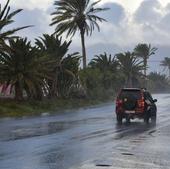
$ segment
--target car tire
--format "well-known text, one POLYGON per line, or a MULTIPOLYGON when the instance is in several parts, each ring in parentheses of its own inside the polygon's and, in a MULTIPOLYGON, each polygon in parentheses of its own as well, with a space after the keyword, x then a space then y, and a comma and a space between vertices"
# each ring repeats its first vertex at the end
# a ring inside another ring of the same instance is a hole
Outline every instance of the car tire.
POLYGON ((121 115, 117 114, 117 122, 118 124, 122 124, 123 117, 121 115))
POLYGON ((149 123, 150 115, 148 112, 145 114, 144 121, 147 125, 149 123))
POLYGON ((130 124, 130 117, 128 116, 126 116, 126 123, 129 124, 130 124))
POLYGON ((156 123, 157 116, 156 115, 156 111, 155 113, 151 115, 151 121, 152 123, 156 123))
POLYGON ((154 116, 151 117, 151 122, 154 123, 156 123, 156 117, 154 116))

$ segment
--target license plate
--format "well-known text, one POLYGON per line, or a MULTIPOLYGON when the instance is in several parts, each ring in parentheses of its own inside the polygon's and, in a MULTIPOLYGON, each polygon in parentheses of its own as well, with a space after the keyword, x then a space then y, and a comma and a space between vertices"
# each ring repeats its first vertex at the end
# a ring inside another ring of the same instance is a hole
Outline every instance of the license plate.
POLYGON ((134 111, 125 111, 125 113, 130 114, 134 114, 136 112, 134 111))

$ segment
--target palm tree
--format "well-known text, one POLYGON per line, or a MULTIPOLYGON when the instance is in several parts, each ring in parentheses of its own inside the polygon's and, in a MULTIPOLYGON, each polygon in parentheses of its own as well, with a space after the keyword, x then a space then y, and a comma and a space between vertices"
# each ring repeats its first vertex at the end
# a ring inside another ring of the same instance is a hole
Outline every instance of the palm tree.
POLYGON ((169 81, 166 76, 165 74, 161 74, 156 72, 151 72, 148 76, 149 81, 148 86, 149 89, 154 92, 162 92, 169 91, 170 89, 169 81))
POLYGON ((31 42, 28 42, 26 38, 25 39, 21 39, 17 38, 18 39, 10 39, 8 43, 9 43, 9 46, 7 51, 0 51, 0 83, 5 84, 3 83, 10 84, 15 88, 15 99, 19 101, 24 99, 23 98, 23 90, 25 90, 27 94, 28 95, 26 96, 39 98, 43 96, 43 88, 46 88, 46 84, 44 80, 45 78, 48 79, 49 77, 48 73, 50 68, 46 62, 46 58, 42 56, 38 53, 38 50, 34 47, 31 46, 31 42))
POLYGON ((61 59, 65 56, 68 51, 68 49, 71 43, 71 41, 67 42, 67 41, 62 42, 62 38, 57 37, 59 36, 44 34, 42 38, 41 36, 38 40, 37 38, 35 43, 38 48, 39 49, 46 55, 47 55, 52 59, 54 59, 58 61, 59 63, 61 59))
POLYGON ((154 53, 158 50, 157 49, 156 47, 152 47, 151 44, 147 44, 143 43, 145 44, 139 44, 135 47, 134 51, 135 55, 142 58, 143 60, 144 68, 145 82, 146 84, 147 69, 148 63, 147 63, 150 56, 156 54, 154 53))
POLYGON ((141 61, 137 58, 135 57, 134 53, 128 52, 124 53, 122 53, 116 54, 117 60, 118 58, 119 66, 120 71, 122 71, 126 78, 125 86, 126 85, 128 87, 133 87, 133 79, 139 79, 137 78, 141 77, 142 73, 141 72, 144 68, 143 64, 142 66, 142 61, 141 61))
POLYGON ((92 58, 92 60, 89 64, 89 66, 93 68, 93 67, 95 68, 99 68, 101 71, 110 70, 115 73, 117 69, 118 63, 115 58, 116 57, 112 57, 110 54, 108 57, 106 53, 103 54, 98 55, 97 54, 93 60, 92 58))
POLYGON ((67 37, 68 36, 74 36, 77 31, 79 31, 81 36, 82 49, 83 63, 83 68, 86 68, 86 57, 85 38, 85 32, 87 36, 92 34, 96 26, 99 32, 100 30, 100 26, 99 28, 98 22, 102 22, 106 20, 96 15, 96 13, 109 9, 107 8, 98 8, 100 7, 95 8, 95 7, 100 1, 101 0, 91 3, 90 4, 90 0, 56 0, 54 4, 56 7, 56 11, 50 14, 54 16, 50 25, 57 25, 55 32, 56 33, 60 35, 66 32, 67 37))
POLYGON ((170 58, 166 57, 165 57, 163 61, 162 61, 160 65, 166 68, 168 68, 169 72, 169 79, 170 77, 170 58))
POLYGON ((102 82, 104 86, 105 89, 108 89, 114 86, 116 78, 117 78, 117 74, 118 62, 117 63, 116 58, 111 56, 112 55, 107 55, 105 52, 104 54, 96 55, 94 59, 92 59, 92 60, 89 64, 90 67, 94 69, 96 69, 96 68, 100 70, 102 77, 102 82))
POLYGON ((67 42, 66 41, 62 42, 62 38, 60 38, 57 36, 44 34, 40 39, 36 39, 36 44, 41 54, 47 56, 49 61, 51 61, 51 71, 52 79, 51 79, 47 81, 49 88, 49 96, 52 97, 59 97, 64 95, 64 92, 67 96, 70 87, 72 84, 75 78, 78 71, 79 65, 79 60, 80 58, 79 53, 75 53, 66 56, 66 54, 71 43, 71 41, 67 42))
POLYGON ((0 47, 4 46, 4 40, 11 38, 13 38, 17 36, 12 36, 14 33, 22 29, 24 29, 29 27, 31 26, 27 26, 11 29, 9 30, 5 29, 6 27, 14 22, 13 18, 14 16, 22 11, 22 9, 20 9, 10 12, 11 9, 9 5, 10 0, 7 0, 7 1, 4 7, 2 7, 1 3, 0 6, 0 47))
POLYGON ((61 64, 60 71, 58 75, 58 81, 57 88, 59 92, 58 92, 60 97, 64 98, 69 96, 72 87, 73 88, 77 88, 76 87, 79 83, 78 71, 79 72, 80 57, 79 53, 72 53, 74 54, 69 54, 61 60, 61 64))

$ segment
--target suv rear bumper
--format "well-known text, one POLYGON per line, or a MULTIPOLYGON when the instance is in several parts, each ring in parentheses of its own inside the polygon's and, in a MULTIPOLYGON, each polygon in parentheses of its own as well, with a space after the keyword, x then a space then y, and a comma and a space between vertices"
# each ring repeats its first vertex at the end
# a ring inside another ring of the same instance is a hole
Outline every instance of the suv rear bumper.
POLYGON ((126 118, 128 116, 134 118, 144 118, 145 116, 145 112, 143 111, 134 111, 134 113, 128 113, 124 111, 116 111, 116 114, 122 117, 122 118, 126 118))

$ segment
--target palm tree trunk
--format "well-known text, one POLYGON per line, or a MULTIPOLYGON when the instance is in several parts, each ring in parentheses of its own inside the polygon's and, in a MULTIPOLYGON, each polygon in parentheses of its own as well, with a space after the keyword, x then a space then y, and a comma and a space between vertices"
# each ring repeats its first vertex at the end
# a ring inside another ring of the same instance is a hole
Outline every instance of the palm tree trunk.
POLYGON ((145 56, 144 61, 144 87, 147 88, 147 58, 145 56))
POLYGON ((132 86, 133 88, 132 80, 132 76, 130 74, 127 80, 127 87, 131 88, 132 86))
POLYGON ((87 64, 86 61, 87 63, 86 58, 86 53, 85 42, 84 31, 80 31, 81 37, 82 49, 83 63, 83 69, 85 69, 87 64))
POLYGON ((54 73, 53 80, 48 80, 49 92, 49 93, 48 97, 51 98, 57 98, 59 96, 58 83, 58 78, 59 72, 58 74, 59 70, 57 67, 55 70, 56 71, 52 73, 54 73))
POLYGON ((51 94, 52 97, 57 98, 59 96, 58 85, 58 73, 52 83, 51 94))
POLYGON ((15 85, 15 99, 18 101, 22 101, 23 99, 23 92, 20 84, 18 83, 20 82, 16 82, 15 85))
POLYGON ((43 97, 43 92, 41 87, 37 86, 36 87, 36 94, 35 99, 41 101, 43 97))

